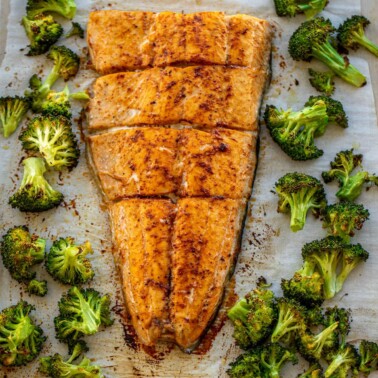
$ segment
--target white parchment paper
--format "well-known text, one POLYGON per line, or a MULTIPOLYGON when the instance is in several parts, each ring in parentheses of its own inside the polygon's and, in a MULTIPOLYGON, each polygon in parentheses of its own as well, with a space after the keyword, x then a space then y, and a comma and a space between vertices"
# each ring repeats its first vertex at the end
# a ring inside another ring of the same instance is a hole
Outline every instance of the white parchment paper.
MULTIPOLYGON (((323 158, 311 162, 293 163, 273 142, 262 126, 259 164, 243 239, 242 250, 235 273, 236 292, 243 296, 254 286, 257 278, 263 274, 271 283, 279 296, 281 277, 290 277, 301 264, 300 250, 303 244, 326 235, 320 222, 310 217, 304 230, 296 234, 290 233, 288 216, 276 213, 277 198, 271 191, 276 180, 286 172, 299 171, 319 177, 339 150, 353 147, 364 156, 364 166, 367 170, 378 173, 378 131, 369 71, 365 51, 351 54, 351 60, 368 78, 368 85, 361 89, 355 89, 337 79, 337 90, 334 97, 342 101, 350 119, 350 127, 344 130, 335 126, 329 127, 324 137, 317 140, 317 144, 325 151, 323 158)), ((92 258, 96 276, 91 286, 102 292, 112 293, 113 305, 121 305, 120 289, 111 254, 110 231, 107 216, 84 156, 85 144, 81 139, 82 156, 79 166, 70 173, 49 173, 50 182, 65 194, 65 206, 42 214, 26 215, 8 206, 8 198, 18 186, 22 171, 19 162, 23 155, 18 139, 19 129, 10 139, 0 138, 0 233, 4 234, 12 225, 27 224, 33 232, 49 239, 48 248, 56 237, 74 236, 79 243, 90 239, 95 252, 92 258)), ((225 377, 228 364, 241 352, 233 343, 231 325, 227 322, 216 336, 209 351, 204 355, 187 355, 167 345, 159 345, 152 355, 140 349, 134 350, 125 340, 122 316, 115 314, 114 326, 86 339, 91 350, 86 354, 102 367, 106 377, 225 377)), ((190 12, 209 10, 223 10, 230 14, 241 12, 268 19, 274 23, 277 31, 273 56, 273 82, 265 98, 265 103, 300 109, 311 94, 316 94, 308 83, 307 70, 310 64, 293 62, 287 53, 288 37, 305 18, 281 19, 275 17, 273 0, 217 0, 93 1, 77 0, 78 10, 76 21, 85 24, 90 10, 107 8, 130 10, 139 9, 157 11, 169 10, 190 12)), ((353 342, 366 337, 378 342, 378 252, 376 231, 378 226, 378 188, 373 188, 368 192, 364 192, 358 201, 370 209, 371 216, 361 232, 354 238, 370 252, 370 258, 366 264, 357 268, 346 283, 343 291, 330 303, 352 308, 353 320, 349 341, 353 342)), ((7 26, 6 53, 0 72, 0 95, 21 95, 26 87, 29 77, 34 73, 48 72, 52 64, 43 56, 33 58, 24 56, 27 39, 19 22, 24 12, 25 0, 12 0, 7 26)), ((68 288, 54 282, 41 267, 37 275, 49 281, 49 293, 45 298, 29 297, 21 286, 11 278, 0 262, 0 308, 15 304, 21 297, 37 306, 36 315, 48 337, 42 354, 67 353, 65 345, 57 342, 54 335, 53 317, 57 315, 57 301, 68 288)), ((360 0, 333 0, 324 14, 337 25, 347 16, 360 13, 360 0)), ((24 367, 0 370, 0 377, 39 377, 37 362, 24 367)), ((85 89, 97 75, 84 68, 70 84, 72 90, 85 89)), ((84 41, 72 39, 60 42, 67 45, 84 57, 84 41)), ((284 368, 284 377, 294 378, 304 365, 289 367, 284 368)), ((326 185, 329 203, 335 200, 336 185, 326 185)), ((76 103, 74 109, 76 118, 81 105, 76 103)), ((71 25, 62 20, 67 31, 71 25)), ((320 68, 315 61, 311 66, 320 68)), ((75 129, 80 137, 77 123, 75 129)))

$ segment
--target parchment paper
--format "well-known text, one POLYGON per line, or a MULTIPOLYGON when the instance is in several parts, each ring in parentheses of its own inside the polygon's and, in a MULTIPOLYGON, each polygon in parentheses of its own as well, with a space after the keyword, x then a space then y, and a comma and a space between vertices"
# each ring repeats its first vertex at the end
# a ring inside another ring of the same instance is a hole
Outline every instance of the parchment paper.
MULTIPOLYGON (((355 89, 337 79, 337 90, 334 97, 342 101, 350 119, 350 127, 346 130, 333 126, 329 127, 324 137, 317 139, 317 143, 325 152, 323 157, 313 162, 293 163, 273 142, 263 126, 261 132, 261 145, 258 169, 243 239, 242 250, 235 273, 236 292, 243 296, 254 286, 257 278, 263 274, 271 283, 279 296, 281 277, 289 278, 301 264, 300 250, 303 244, 326 235, 320 222, 309 216, 305 229, 295 235, 289 231, 289 217, 276 212, 277 198, 271 191, 276 180, 286 172, 299 171, 319 177, 339 150, 352 147, 364 155, 364 168, 378 173, 377 156, 378 136, 377 123, 366 52, 351 53, 351 60, 368 78, 368 85, 361 89, 355 89)), ((74 236, 79 243, 90 239, 95 252, 92 260, 97 275, 90 286, 112 294, 113 305, 121 305, 120 289, 111 254, 110 231, 107 216, 84 156, 85 144, 81 139, 82 156, 79 166, 70 173, 49 173, 50 182, 65 194, 66 204, 58 209, 35 215, 26 215, 8 206, 8 198, 18 186, 22 173, 19 163, 23 153, 18 139, 19 129, 10 139, 0 138, 0 231, 2 235, 12 225, 27 224, 33 232, 49 239, 48 248, 55 237, 74 236)), ((125 342, 121 316, 116 314, 114 326, 86 339, 91 350, 86 354, 102 367, 106 377, 225 377, 228 364, 240 353, 231 336, 233 327, 227 322, 217 335, 210 350, 204 355, 186 355, 177 349, 164 345, 158 346, 153 357, 141 350, 135 351, 125 342)), ((287 39, 304 18, 300 17, 289 20, 275 18, 273 0, 222 0, 98 1, 77 0, 78 10, 76 21, 84 24, 91 9, 111 8, 128 10, 137 9, 160 11, 166 10, 190 12, 208 10, 223 10, 230 14, 240 12, 268 19, 276 25, 277 33, 273 58, 273 80, 264 102, 300 109, 310 94, 316 94, 308 83, 307 70, 310 64, 293 62, 287 53, 287 39)), ((370 258, 366 264, 357 268, 345 284, 344 290, 330 303, 352 308, 353 316, 352 330, 348 338, 352 343, 365 337, 378 342, 378 301, 376 293, 378 289, 378 257, 376 232, 378 224, 378 188, 373 188, 368 192, 364 192, 358 201, 370 209, 371 217, 353 241, 360 242, 370 253, 370 258)), ((0 85, 1 96, 22 94, 31 75, 42 70, 48 72, 51 65, 44 56, 32 58, 24 56, 27 39, 19 22, 24 12, 25 0, 12 0, 7 32, 6 54, 1 66, 0 85)), ((44 298, 30 297, 17 282, 11 279, 5 268, 0 263, 0 309, 15 303, 22 297, 37 306, 36 315, 48 337, 42 355, 58 352, 67 354, 66 346, 56 341, 54 334, 53 317, 57 315, 57 302, 67 287, 55 283, 42 268, 38 268, 38 277, 48 279, 50 293, 44 298)), ((338 25, 345 16, 360 13, 360 0, 333 0, 324 15, 338 25)), ((24 367, 0 370, 0 377, 39 377, 37 362, 24 367)), ((70 85, 72 90, 86 89, 96 75, 85 67, 70 85)), ((84 57, 83 40, 60 40, 84 57)), ((283 376, 292 378, 306 365, 301 364, 294 368, 287 366, 283 376)), ((326 185, 329 203, 335 202, 336 185, 326 185)), ((74 109, 76 118, 81 105, 76 103, 74 109)), ((62 20, 67 31, 71 24, 62 20)), ((314 62, 311 66, 322 68, 314 62)), ((77 124, 75 129, 80 136, 77 124)))

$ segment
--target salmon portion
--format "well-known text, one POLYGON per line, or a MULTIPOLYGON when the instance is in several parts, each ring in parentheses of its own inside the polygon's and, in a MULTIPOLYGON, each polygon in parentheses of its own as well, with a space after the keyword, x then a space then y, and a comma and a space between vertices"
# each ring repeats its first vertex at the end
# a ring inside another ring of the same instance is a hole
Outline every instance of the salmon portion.
POLYGON ((174 214, 174 206, 170 201, 155 199, 151 200, 137 199, 128 199, 110 205, 109 210, 112 223, 112 230, 115 249, 115 258, 121 275, 124 297, 136 332, 141 342, 146 345, 153 345, 162 335, 169 322, 169 289, 171 236, 172 218, 174 214))
POLYGON ((173 235, 172 266, 172 277, 170 301, 170 315, 176 343, 185 350, 192 350, 198 342, 212 320, 222 300, 225 285, 234 264, 238 249, 242 218, 241 214, 245 204, 241 201, 212 199, 200 199, 186 198, 179 200, 173 235))
POLYGON ((104 76, 97 79, 93 88, 93 96, 89 103, 88 123, 90 131, 105 129, 117 126, 154 125, 166 125, 183 122, 204 127, 212 128, 221 126, 242 130, 257 130, 258 111, 266 79, 266 72, 243 68, 229 68, 218 66, 195 66, 183 68, 177 67, 154 68, 139 72, 125 72, 104 76))
POLYGON ((91 56, 95 68, 100 74, 105 74, 145 68, 149 66, 158 66, 163 67, 176 64, 193 65, 203 64, 208 65, 233 65, 258 69, 263 67, 270 52, 271 28, 269 22, 247 15, 237 15, 227 16, 222 12, 203 12, 188 14, 165 12, 155 14, 150 12, 134 12, 107 10, 103 10, 90 13, 87 31, 87 38, 91 56))

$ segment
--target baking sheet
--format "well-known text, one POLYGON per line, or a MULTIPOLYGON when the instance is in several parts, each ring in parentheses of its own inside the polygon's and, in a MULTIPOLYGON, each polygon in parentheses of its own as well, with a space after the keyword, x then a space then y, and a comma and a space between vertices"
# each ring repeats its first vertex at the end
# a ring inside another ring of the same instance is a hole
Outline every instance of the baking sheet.
MULTIPOLYGON (((102 367, 106 377, 226 377, 227 365, 241 352, 233 343, 231 325, 227 322, 217 334, 208 352, 203 355, 187 355, 168 345, 161 345, 147 353, 140 349, 135 350, 132 338, 124 336, 131 331, 123 326, 122 301, 120 289, 111 254, 110 231, 107 216, 84 156, 84 141, 81 141, 82 156, 78 167, 70 173, 49 174, 50 181, 65 194, 65 206, 37 215, 25 215, 11 208, 6 202, 17 187, 22 173, 19 163, 23 155, 18 139, 19 129, 8 141, 0 137, 0 225, 2 234, 12 225, 27 224, 33 232, 49 239, 48 248, 56 237, 72 235, 80 242, 91 240, 95 253, 92 258, 96 276, 91 286, 103 292, 111 293, 116 312, 114 326, 86 339, 91 350, 86 354, 102 367)), ((242 244, 242 251, 235 273, 235 291, 242 296, 251 289, 259 276, 264 275, 273 285, 274 290, 280 295, 280 277, 290 277, 301 264, 300 250, 304 243, 325 235, 320 222, 310 217, 304 230, 294 235, 289 229, 288 216, 276 213, 277 198, 271 192, 275 181, 285 172, 298 170, 319 177, 339 150, 352 147, 364 155, 364 168, 378 173, 377 154, 378 134, 374 100, 366 54, 362 52, 351 54, 351 60, 368 78, 368 85, 361 89, 355 89, 337 80, 336 98, 342 101, 350 119, 350 127, 346 130, 331 125, 323 138, 317 139, 317 145, 325 150, 324 156, 313 162, 295 163, 285 156, 272 141, 266 130, 262 128, 259 164, 242 244)), ((287 54, 287 41, 292 32, 305 19, 301 16, 291 20, 275 18, 273 1, 261 0, 213 1, 209 0, 111 1, 90 1, 78 0, 78 14, 75 20, 82 24, 86 22, 89 10, 106 8, 130 10, 139 9, 157 11, 169 10, 190 12, 208 10, 223 10, 230 14, 239 12, 252 14, 272 21, 277 29, 273 65, 273 82, 265 98, 268 103, 300 109, 310 94, 315 94, 308 82, 307 71, 309 64, 293 62, 287 54)), ((330 303, 352 308, 353 317, 352 330, 348 338, 352 343, 363 337, 378 341, 378 302, 376 294, 378 286, 378 260, 375 234, 378 224, 378 189, 373 188, 368 192, 364 192, 358 201, 370 209, 371 217, 355 238, 371 253, 367 264, 356 269, 346 283, 342 292, 330 303)), ((22 94, 31 75, 43 69, 48 73, 50 65, 44 57, 26 57, 21 49, 27 45, 27 39, 19 22, 24 12, 25 0, 12 0, 8 22, 6 52, 0 71, 0 95, 22 94)), ((55 340, 52 318, 57 315, 56 302, 67 288, 54 282, 42 269, 38 269, 39 277, 49 281, 49 294, 44 298, 30 297, 17 282, 12 279, 0 263, 0 308, 13 304, 22 298, 37 306, 36 314, 48 338, 42 354, 46 355, 56 352, 66 354, 66 346, 55 340)), ((360 13, 360 2, 353 0, 332 0, 324 15, 331 18, 335 25, 348 15, 360 13)), ((26 367, 0 370, 0 377, 38 377, 37 362, 26 367)), ((86 88, 96 75, 92 71, 83 69, 75 79, 69 82, 72 91, 86 88)), ((63 42, 84 57, 85 42, 72 39, 63 42)), ((303 366, 299 365, 294 369, 288 366, 284 370, 284 377, 294 377, 303 366)), ((336 185, 326 185, 329 202, 335 201, 336 185)), ((79 108, 78 104, 74 110, 77 119, 79 108)), ((70 23, 64 23, 67 30, 70 23)))

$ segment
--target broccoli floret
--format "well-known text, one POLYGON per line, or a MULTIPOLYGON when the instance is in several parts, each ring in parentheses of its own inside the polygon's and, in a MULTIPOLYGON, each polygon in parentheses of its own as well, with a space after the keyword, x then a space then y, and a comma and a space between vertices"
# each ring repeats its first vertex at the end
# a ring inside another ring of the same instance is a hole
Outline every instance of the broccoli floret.
POLYGON ((298 375, 297 378, 322 378, 323 376, 323 371, 321 366, 319 363, 315 363, 311 365, 307 371, 302 374, 298 375))
POLYGON ((245 353, 238 356, 238 357, 234 362, 230 363, 230 369, 227 370, 227 374, 232 378, 259 378, 263 377, 263 369, 261 366, 261 356, 260 358, 261 351, 261 347, 257 347, 245 353))
POLYGON ((325 299, 333 298, 342 288, 344 282, 352 270, 360 263, 367 260, 369 254, 359 244, 353 245, 345 243, 340 237, 328 236, 328 237, 305 244, 302 250, 302 256, 304 261, 316 263, 316 269, 320 274, 324 280, 324 295, 325 299))
POLYGON ((252 291, 239 301, 229 310, 228 315, 234 325, 234 333, 233 335, 237 343, 241 348, 246 349, 257 345, 266 339, 272 331, 272 329, 277 317, 277 312, 275 302, 274 293, 263 284, 259 284, 257 288, 252 291))
POLYGON ((29 81, 29 86, 32 91, 26 91, 25 94, 31 101, 32 110, 37 113, 43 111, 43 105, 52 89, 52 87, 59 78, 63 78, 66 81, 77 74, 80 63, 80 59, 76 53, 69 49, 63 46, 53 46, 50 50, 47 56, 50 59, 54 61, 54 66, 43 83, 37 75, 33 75, 29 81))
POLYGON ((367 37, 365 34, 365 29, 371 22, 364 16, 355 15, 346 20, 343 24, 341 24, 338 30, 338 34, 337 38, 341 46, 347 49, 357 50, 361 46, 365 47, 369 51, 373 54, 378 57, 378 46, 369 39, 367 37))
POLYGON ((91 335, 97 333, 101 325, 108 326, 114 323, 110 316, 110 300, 109 295, 105 295, 101 296, 99 292, 93 289, 80 289, 74 285, 67 293, 63 295, 58 305, 60 311, 60 315, 54 319, 56 333, 58 340, 71 344, 86 335, 91 335))
POLYGON ((43 330, 33 322, 29 315, 31 311, 36 308, 24 301, 20 301, 19 304, 3 309, 0 314, 0 364, 7 366, 19 366, 24 365, 35 359, 38 355, 46 338, 43 334, 43 330))
POLYGON ((298 14, 304 13, 308 19, 312 18, 319 13, 327 6, 328 0, 306 0, 302 1, 294 0, 274 0, 275 4, 276 12, 278 16, 283 17, 287 16, 292 17, 296 16, 298 14))
POLYGON ((322 173, 322 175, 324 182, 328 183, 336 179, 338 182, 340 188, 336 194, 336 195, 340 200, 353 202, 355 200, 360 196, 365 183, 370 183, 378 185, 378 178, 375 174, 371 174, 365 171, 360 171, 353 175, 350 175, 354 169, 361 165, 363 157, 361 154, 353 154, 354 149, 338 152, 333 162, 330 163, 331 167, 331 170, 322 173))
POLYGON ((280 147, 284 152, 294 160, 304 160, 315 159, 323 155, 323 151, 317 148, 314 142, 314 138, 324 134, 328 121, 326 105, 322 100, 312 106, 306 107, 300 111, 295 112, 290 109, 288 110, 279 109, 272 105, 268 105, 265 110, 264 119, 267 127, 273 139, 280 147))
POLYGON ((46 241, 34 234, 31 234, 26 226, 15 226, 7 231, 2 240, 0 245, 2 257, 5 268, 7 268, 12 277, 19 282, 27 283, 35 277, 36 273, 31 270, 33 266, 44 261, 45 255, 45 249, 46 241))
POLYGON ((369 217, 369 211, 362 205, 349 202, 343 202, 327 206, 324 211, 323 222, 323 228, 327 228, 330 234, 332 235, 341 237, 345 242, 350 242, 350 238, 354 236, 355 230, 359 230, 363 227, 364 223, 369 217))
POLYGON ((0 127, 2 130, 4 137, 8 137, 13 134, 19 125, 26 114, 30 107, 30 102, 28 98, 16 96, 15 97, 6 97, 0 97, 0 127))
POLYGON ((33 56, 43 54, 47 52, 53 44, 57 42, 63 32, 62 26, 50 15, 39 14, 32 18, 29 18, 25 16, 22 19, 22 24, 24 27, 27 36, 30 42, 28 56, 33 56))
POLYGON ((362 340, 359 346, 360 363, 358 369, 362 374, 368 375, 374 371, 378 370, 378 343, 372 342, 366 340, 362 340))
POLYGON ((89 281, 93 278, 94 274, 90 261, 85 257, 89 254, 93 254, 93 251, 89 240, 82 245, 75 244, 75 240, 69 236, 65 238, 61 238, 55 241, 52 246, 46 259, 46 269, 52 276, 52 277, 65 284, 75 285, 85 283, 89 281))
POLYGON ((346 343, 340 347, 338 351, 332 354, 327 357, 327 361, 330 363, 325 372, 325 378, 342 377, 347 377, 350 370, 356 376, 358 373, 357 368, 359 364, 359 356, 356 349, 353 345, 346 343))
POLYGON ((21 211, 26 212, 40 212, 48 210, 58 206, 63 201, 63 194, 53 189, 44 177, 46 170, 45 164, 43 158, 31 157, 23 160, 24 170, 24 174, 19 188, 15 194, 9 198, 9 202, 13 208, 17 208, 21 211))
POLYGON ((76 13, 77 6, 76 5, 75 0, 28 0, 26 9, 28 18, 32 18, 39 14, 44 13, 56 13, 68 19, 73 19, 76 13))
POLYGON ((316 270, 316 264, 312 261, 304 261, 302 268, 294 273, 294 276, 289 280, 282 279, 281 286, 285 297, 293 299, 309 307, 318 306, 324 301, 324 279, 316 270))
POLYGON ((62 356, 57 353, 52 356, 40 358, 40 366, 39 371, 53 378, 70 377, 81 377, 102 378, 104 377, 99 366, 92 365, 90 360, 84 356, 78 364, 72 363, 82 354, 88 350, 85 343, 80 341, 74 345, 71 355, 68 359, 64 360, 62 356))
POLYGON ((280 377, 280 372, 283 366, 286 362, 290 361, 295 365, 298 361, 297 357, 295 353, 283 347, 277 343, 270 343, 263 347, 261 353, 261 364, 265 372, 265 376, 272 378, 276 377, 280 377))
POLYGON ((48 290, 47 285, 47 281, 45 280, 41 281, 34 279, 32 279, 29 283, 27 287, 27 291, 31 294, 33 294, 42 297, 46 295, 48 290))
POLYGON ((345 344, 346 338, 350 330, 350 310, 349 310, 335 306, 336 307, 331 308, 327 308, 325 314, 325 325, 330 326, 336 322, 338 323, 338 327, 334 333, 330 336, 326 343, 325 348, 326 353, 332 352, 338 349, 341 340, 341 344, 345 344))
POLYGON ((329 123, 335 123, 339 126, 343 128, 348 128, 348 118, 345 112, 342 104, 338 101, 326 96, 311 96, 307 102, 306 102, 305 106, 312 106, 320 101, 324 102, 327 108, 327 112, 329 123))
POLYGON ((291 37, 289 43, 289 52, 293 59, 298 61, 302 60, 310 62, 312 58, 316 58, 328 66, 335 74, 356 87, 360 87, 366 84, 366 79, 361 72, 360 72, 343 57, 338 53, 332 45, 331 35, 335 30, 330 20, 325 20, 322 16, 309 21, 304 22, 294 33, 291 37))
POLYGON ((324 189, 320 181, 313 177, 305 174, 294 172, 296 173, 289 173, 280 178, 275 184, 275 188, 279 198, 277 211, 281 213, 291 213, 291 219, 290 226, 292 231, 295 232, 302 230, 305 224, 308 211, 311 210, 315 216, 318 216, 321 209, 323 209, 327 205, 325 193, 324 189))
POLYGON ((308 69, 310 77, 309 79, 310 83, 312 86, 314 88, 318 91, 324 93, 326 96, 330 96, 334 93, 335 89, 335 85, 334 80, 335 74, 332 72, 318 72, 311 68, 308 69))
POLYGON ((76 35, 80 38, 84 38, 84 30, 80 24, 76 22, 72 22, 72 26, 68 33, 65 36, 65 38, 69 38, 76 35))
POLYGON ((72 169, 77 165, 80 154, 76 138, 72 130, 70 121, 66 117, 42 116, 38 116, 29 122, 27 128, 21 133, 19 138, 22 143, 23 148, 28 151, 39 152, 47 162, 48 166, 61 170, 65 168, 72 169))

